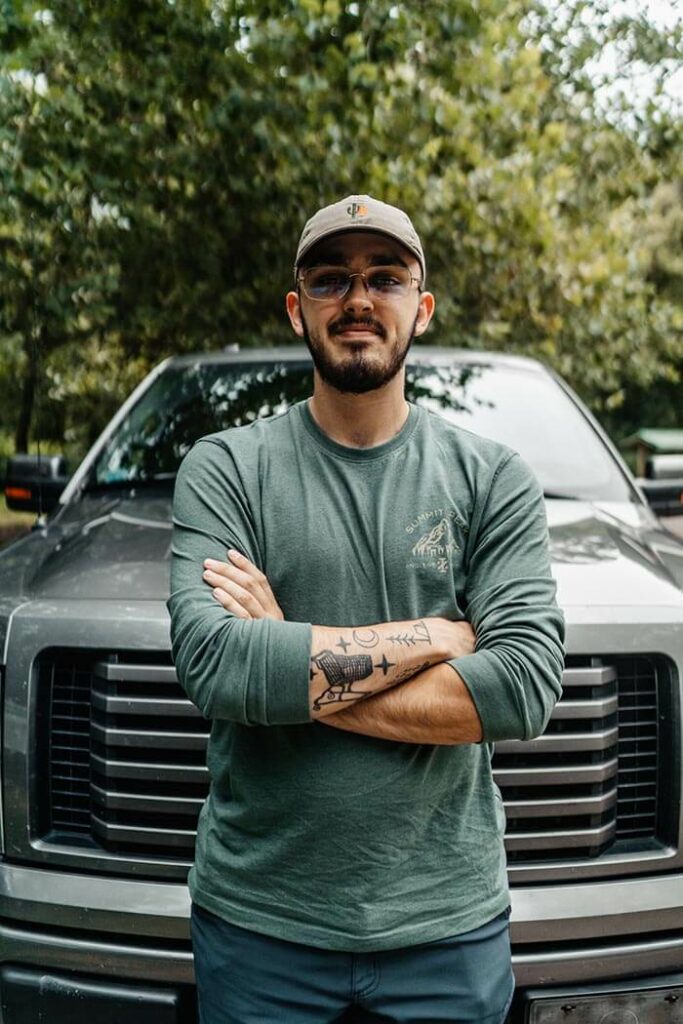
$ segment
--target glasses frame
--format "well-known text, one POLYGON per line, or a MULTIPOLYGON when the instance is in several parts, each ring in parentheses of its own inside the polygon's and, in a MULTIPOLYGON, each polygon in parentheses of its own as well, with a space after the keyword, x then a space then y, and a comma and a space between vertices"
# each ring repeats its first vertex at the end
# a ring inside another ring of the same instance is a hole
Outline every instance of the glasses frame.
MULTIPOLYGON (((302 289, 307 298, 314 302, 328 303, 342 301, 351 292, 353 279, 357 277, 361 278, 367 294, 372 297, 373 301, 384 302, 389 302, 408 297, 409 291, 405 295, 397 296, 382 296, 370 291, 367 279, 367 274, 377 271, 390 269, 392 265, 369 267, 364 271, 348 273, 348 282, 345 291, 338 296, 320 297, 310 295, 305 286, 304 278, 309 271, 329 266, 326 263, 308 267, 297 276, 297 283, 302 289)), ((417 289, 420 294, 424 291, 421 280, 410 273, 409 282, 409 290, 413 283, 417 284, 417 289)), ((330 269, 347 271, 343 267, 330 264, 330 269)))

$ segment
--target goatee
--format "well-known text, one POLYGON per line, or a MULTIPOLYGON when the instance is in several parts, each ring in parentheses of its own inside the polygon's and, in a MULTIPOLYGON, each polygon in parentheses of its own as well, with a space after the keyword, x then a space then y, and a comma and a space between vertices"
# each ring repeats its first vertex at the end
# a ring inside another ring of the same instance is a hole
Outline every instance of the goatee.
MULTIPOLYGON (((356 346, 350 345, 346 357, 336 361, 331 358, 319 336, 310 333, 302 314, 303 336, 312 358, 315 367, 324 382, 342 393, 361 394, 375 390, 389 383, 402 368, 414 337, 417 315, 406 338, 398 337, 390 351, 388 361, 379 361, 366 355, 365 346, 360 343, 356 346)), ((363 324, 375 330, 380 338, 384 338, 385 332, 380 323, 368 317, 355 319, 343 318, 330 325, 329 332, 332 337, 351 325, 363 324)))

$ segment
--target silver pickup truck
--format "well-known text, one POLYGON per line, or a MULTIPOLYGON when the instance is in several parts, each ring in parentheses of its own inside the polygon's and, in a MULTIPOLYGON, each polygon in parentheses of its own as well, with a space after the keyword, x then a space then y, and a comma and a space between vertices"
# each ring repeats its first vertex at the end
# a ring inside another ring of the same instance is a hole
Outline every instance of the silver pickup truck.
MULTIPOLYGON (((32 532, 0 551, 0 673, 2 700, 0 914, 0 1022, 6 1024, 97 1022, 196 1024, 186 876, 193 853, 196 820, 208 787, 205 754, 209 725, 183 695, 171 660, 167 609, 173 480, 179 463, 197 437, 282 411, 312 392, 312 367, 303 347, 172 357, 154 370, 130 397, 68 481, 60 458, 12 460, 5 487, 11 505, 41 512, 32 532)), ((536 472, 546 494, 554 575, 568 624, 563 695, 543 736, 531 742, 498 743, 492 764, 506 805, 514 965, 518 987, 509 1024, 623 1024, 683 1021, 683 835, 681 829, 681 681, 683 677, 683 543, 661 527, 652 507, 658 502, 682 510, 683 480, 636 482, 595 420, 561 379, 533 359, 419 346, 409 354, 407 396, 452 421, 516 448, 536 472)))

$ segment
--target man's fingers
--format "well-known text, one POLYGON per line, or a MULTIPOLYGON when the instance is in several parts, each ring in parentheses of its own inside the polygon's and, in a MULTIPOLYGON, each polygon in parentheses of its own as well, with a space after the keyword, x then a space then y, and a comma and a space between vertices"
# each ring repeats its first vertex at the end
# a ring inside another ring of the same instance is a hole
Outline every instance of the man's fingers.
POLYGON ((256 580, 261 585, 268 583, 266 576, 244 555, 240 552, 234 549, 228 549, 228 555, 234 564, 256 580))
POLYGON ((248 558, 233 549, 229 549, 230 562, 223 562, 208 558, 204 562, 204 580, 211 585, 216 585, 225 589, 245 605, 253 618, 267 617, 282 620, 284 615, 274 595, 267 578, 248 558))
POLYGON ((243 608, 249 613, 249 617, 259 617, 264 612, 257 597, 230 577, 212 570, 205 570, 202 577, 208 585, 217 588, 226 593, 243 608))
POLYGON ((214 598, 228 611, 235 615, 235 617, 246 619, 251 619, 252 617, 246 609, 240 605, 238 601, 221 588, 215 588, 212 592, 214 598))
POLYGON ((242 564, 246 563, 245 568, 240 568, 235 564, 208 559, 203 563, 207 570, 236 583, 245 591, 254 595, 262 600, 267 597, 270 591, 266 577, 244 558, 242 564), (265 581, 266 587, 262 585, 261 580, 265 581), (251 566, 251 571, 246 567, 251 566))

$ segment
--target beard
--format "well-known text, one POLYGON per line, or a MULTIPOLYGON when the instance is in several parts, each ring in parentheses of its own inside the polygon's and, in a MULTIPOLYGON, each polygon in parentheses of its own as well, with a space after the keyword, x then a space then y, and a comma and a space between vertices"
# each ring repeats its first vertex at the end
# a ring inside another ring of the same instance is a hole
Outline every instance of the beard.
MULTIPOLYGON (((397 337, 395 342, 388 351, 382 346, 380 360, 366 354, 366 343, 351 344, 345 357, 335 360, 326 348, 322 332, 310 331, 301 312, 304 340, 312 358, 315 367, 324 382, 342 393, 361 394, 375 390, 387 384, 396 376, 403 366, 414 337, 418 314, 406 335, 397 337)), ((329 326, 329 334, 333 336, 353 324, 363 324, 375 330, 381 339, 387 335, 382 324, 370 317, 353 318, 343 317, 329 326)))

